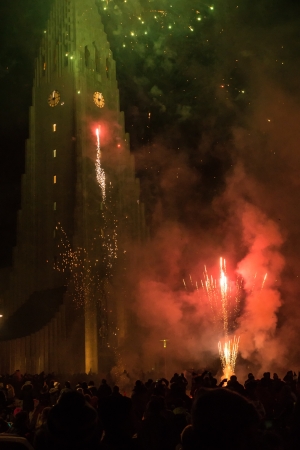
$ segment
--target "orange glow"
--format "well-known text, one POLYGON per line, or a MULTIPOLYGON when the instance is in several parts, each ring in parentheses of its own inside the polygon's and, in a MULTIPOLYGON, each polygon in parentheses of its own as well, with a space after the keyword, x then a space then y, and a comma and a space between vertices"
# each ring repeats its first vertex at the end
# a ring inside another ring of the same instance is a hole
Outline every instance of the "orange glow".
POLYGON ((100 147, 100 126, 98 126, 97 130, 96 128, 97 143, 97 147, 100 147))

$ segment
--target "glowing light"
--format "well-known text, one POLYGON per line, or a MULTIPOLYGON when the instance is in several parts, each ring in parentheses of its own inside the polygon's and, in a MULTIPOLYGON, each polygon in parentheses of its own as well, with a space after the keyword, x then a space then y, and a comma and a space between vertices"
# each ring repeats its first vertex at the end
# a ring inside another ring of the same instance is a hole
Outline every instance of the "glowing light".
POLYGON ((223 323, 225 336, 227 337, 228 333, 228 309, 227 311, 228 303, 228 282, 226 274, 226 262, 221 256, 220 261, 220 285, 221 297, 223 316, 223 323))
POLYGON ((211 309, 213 319, 216 329, 223 332, 227 339, 228 333, 235 327, 235 320, 239 313, 240 309, 240 303, 243 285, 243 280, 241 277, 237 277, 235 283, 229 281, 226 272, 226 260, 220 257, 220 275, 218 283, 212 276, 209 276, 205 265, 204 267, 203 280, 201 280, 201 284, 206 296, 211 309))
POLYGON ((100 136, 100 128, 99 126, 96 130, 97 144, 97 148, 96 161, 95 166, 96 164, 96 175, 97 181, 101 189, 103 202, 105 202, 106 198, 106 181, 105 172, 103 168, 102 170, 101 163, 101 157, 100 136))
POLYGON ((227 276, 226 269, 226 261, 221 256, 219 264, 220 277, 218 281, 208 275, 206 267, 204 267, 204 279, 201 283, 210 305, 214 324, 217 332, 222 332, 225 339, 223 347, 220 341, 218 344, 219 353, 225 378, 229 378, 234 372, 235 364, 238 352, 239 338, 234 337, 232 341, 227 338, 235 326, 235 322, 240 310, 240 303, 243 285, 243 279, 238 277, 235 283, 230 282, 227 276))
MULTIPOLYGON (((242 277, 238 276, 233 284, 229 279, 226 272, 226 261, 221 256, 219 264, 219 279, 217 280, 208 275, 206 266, 204 266, 203 280, 201 280, 201 285, 210 306, 212 316, 215 328, 217 333, 222 333, 224 340, 224 345, 220 341, 218 344, 219 353, 225 378, 229 378, 234 372, 236 360, 238 353, 239 337, 234 336, 231 340, 229 337, 233 332, 236 326, 236 320, 240 313, 240 304, 242 296, 244 281, 242 277)), ((250 291, 250 295, 256 289, 255 284, 256 284, 257 274, 255 273, 250 291)), ((263 289, 267 278, 267 272, 264 276, 261 286, 257 289, 263 289)), ((185 287, 187 290, 185 280, 184 282, 185 287)))
POLYGON ((233 340, 225 341, 223 346, 221 342, 218 343, 219 354, 223 370, 223 374, 225 378, 229 379, 232 374, 233 376, 235 369, 236 361, 238 353, 239 341, 239 337, 234 336, 233 340))
POLYGON ((167 348, 167 343, 168 339, 163 339, 159 341, 163 342, 163 347, 166 348, 167 348))
MULTIPOLYGON (((256 288, 257 274, 256 272, 253 278, 252 285, 250 291, 250 293, 253 293, 256 288)), ((260 288, 257 288, 261 290, 264 288, 264 287, 267 277, 268 274, 266 273, 263 278, 260 288)))
POLYGON ((262 290, 264 287, 264 285, 267 278, 267 273, 266 273, 263 280, 261 288, 262 290))

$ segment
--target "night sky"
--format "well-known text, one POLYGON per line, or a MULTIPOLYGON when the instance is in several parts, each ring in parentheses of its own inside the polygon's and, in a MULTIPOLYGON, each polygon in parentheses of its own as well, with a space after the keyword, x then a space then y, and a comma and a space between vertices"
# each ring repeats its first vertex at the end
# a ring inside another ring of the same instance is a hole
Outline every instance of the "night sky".
MULTIPOLYGON (((289 95, 298 97, 297 71, 299 60, 299 47, 298 26, 300 8, 297 1, 269 0, 255 5, 249 0, 237 6, 233 1, 210 3, 189 0, 183 3, 177 1, 171 6, 169 1, 117 1, 98 3, 117 65, 122 107, 126 116, 126 129, 130 132, 132 149, 137 158, 137 174, 141 179, 143 187, 142 197, 147 205, 148 219, 155 227, 152 218, 158 199, 173 217, 186 223, 196 218, 203 221, 206 226, 217 217, 204 217, 199 207, 195 212, 194 204, 209 205, 224 188, 225 176, 232 168, 237 156, 232 139, 232 127, 249 128, 249 118, 265 87, 259 85, 261 73, 289 95), (170 180, 173 192, 170 200, 161 183, 172 169, 177 180, 170 180), (194 180, 179 176, 186 168, 194 180)), ((0 237, 2 242, 0 264, 5 266, 10 260, 11 248, 15 241, 16 211, 20 204, 20 176, 24 171, 24 154, 25 140, 28 135, 28 108, 30 104, 34 62, 51 5, 51 0, 13 0, 7 5, 1 5, 0 13, 2 18, 0 63, 1 117, 0 129, 1 141, 1 193, 0 197, 1 211, 0 237)), ((259 133, 268 133, 268 126, 265 122, 265 129, 259 133)), ((273 86, 275 97, 277 86, 273 86)))
MULTIPOLYGON (((131 146, 136 158, 137 175, 141 178, 142 198, 146 205, 147 217, 158 256, 162 249, 178 249, 176 269, 168 268, 166 262, 159 261, 157 265, 171 283, 204 264, 212 264, 220 253, 230 259, 231 269, 255 253, 255 246, 261 245, 258 267, 267 270, 281 295, 278 327, 291 330, 288 339, 295 339, 300 318, 299 298, 300 210, 300 34, 300 5, 298 0, 227 1, 218 0, 211 4, 197 0, 126 1, 114 0, 110 2, 99 2, 99 8, 116 63, 122 108, 125 112, 126 128, 131 137, 131 146)), ((1 117, 0 126, 1 143, 0 210, 1 266, 10 265, 12 248, 16 239, 16 215, 20 202, 20 178, 24 168, 25 139, 28 135, 28 108, 30 104, 34 60, 51 5, 51 0, 10 0, 9 4, 0 6, 1 27, 0 74, 1 117)), ((271 313, 278 314, 278 304, 271 313)))

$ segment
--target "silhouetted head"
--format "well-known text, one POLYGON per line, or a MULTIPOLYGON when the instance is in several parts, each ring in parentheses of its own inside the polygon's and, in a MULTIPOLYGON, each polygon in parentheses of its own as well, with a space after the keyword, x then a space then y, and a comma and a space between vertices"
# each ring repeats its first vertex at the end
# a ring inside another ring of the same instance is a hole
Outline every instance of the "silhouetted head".
POLYGON ((112 390, 114 394, 120 393, 119 392, 119 386, 115 385, 113 388, 113 390, 112 390))
POLYGON ((47 427, 50 433, 50 437, 54 444, 54 448, 70 450, 97 448, 99 444, 103 429, 99 421, 97 413, 85 400, 84 396, 75 391, 71 391, 64 394, 57 405, 50 410, 47 422, 47 427))
POLYGON ((213 450, 229 448, 236 450, 253 448, 253 442, 259 423, 259 419, 258 414, 253 405, 240 395, 227 389, 218 388, 212 390, 204 389, 200 391, 197 399, 195 400, 192 411, 192 428, 194 435, 194 440, 196 447, 206 450, 213 450))
POLYGON ((119 395, 121 396, 111 396, 105 399, 102 403, 100 407, 101 411, 100 412, 104 427, 106 437, 111 436, 118 439, 125 435, 131 438, 135 428, 134 419, 135 419, 132 407, 132 402, 130 398, 126 397, 119 395))

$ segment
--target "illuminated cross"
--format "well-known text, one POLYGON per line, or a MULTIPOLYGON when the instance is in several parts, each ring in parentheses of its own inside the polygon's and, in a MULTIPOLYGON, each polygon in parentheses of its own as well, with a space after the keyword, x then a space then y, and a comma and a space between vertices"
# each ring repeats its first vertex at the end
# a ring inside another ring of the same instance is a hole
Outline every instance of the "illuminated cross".
POLYGON ((168 339, 164 339, 159 341, 163 342, 163 347, 166 348, 167 346, 167 341, 170 341, 168 339))

